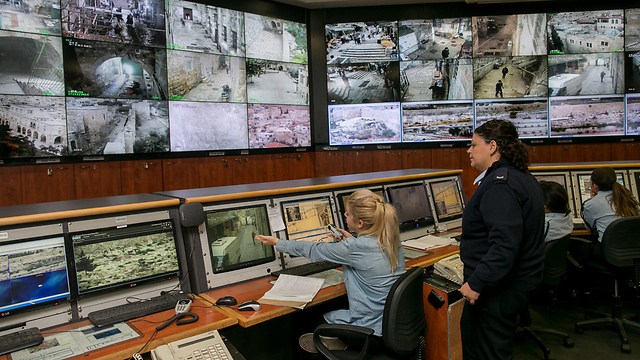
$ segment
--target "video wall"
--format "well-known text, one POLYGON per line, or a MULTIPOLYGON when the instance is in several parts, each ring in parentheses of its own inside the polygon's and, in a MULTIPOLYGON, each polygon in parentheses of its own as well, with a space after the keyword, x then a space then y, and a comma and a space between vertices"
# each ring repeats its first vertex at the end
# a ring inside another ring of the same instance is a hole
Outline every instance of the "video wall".
POLYGON ((388 21, 331 23, 325 25, 329 145, 469 141, 474 128, 491 119, 505 119, 515 123, 522 139, 640 135, 640 9, 611 10, 388 21))
POLYGON ((311 145, 306 24, 302 23, 180 0, 113 1, 97 0, 28 1, 0 2, 0 159, 88 155, 133 154, 288 147, 306 147, 311 145))

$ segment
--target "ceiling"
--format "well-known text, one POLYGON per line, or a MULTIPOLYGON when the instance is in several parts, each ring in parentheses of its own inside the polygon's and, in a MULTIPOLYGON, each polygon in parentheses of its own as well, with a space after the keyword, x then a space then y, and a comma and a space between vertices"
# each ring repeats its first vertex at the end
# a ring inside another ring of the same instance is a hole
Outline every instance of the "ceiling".
POLYGON ((421 4, 426 4, 445 3, 460 2, 486 4, 491 3, 509 3, 537 1, 552 1, 550 0, 273 0, 273 1, 310 9, 316 9, 333 8, 346 7, 369 6, 394 5, 421 4))

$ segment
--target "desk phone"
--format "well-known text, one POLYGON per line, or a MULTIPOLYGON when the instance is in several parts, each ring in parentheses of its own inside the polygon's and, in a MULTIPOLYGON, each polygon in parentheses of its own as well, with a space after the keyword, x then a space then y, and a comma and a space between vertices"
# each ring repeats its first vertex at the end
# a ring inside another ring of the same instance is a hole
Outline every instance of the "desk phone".
POLYGON ((217 330, 211 331, 188 338, 175 341, 166 345, 162 345, 151 351, 151 356, 153 360, 165 360, 202 359, 202 358, 226 360, 234 360, 217 330))
POLYGON ((463 268, 464 266, 460 258, 459 254, 455 254, 442 259, 434 264, 434 269, 435 273, 444 277, 460 285, 464 284, 463 283, 463 268))

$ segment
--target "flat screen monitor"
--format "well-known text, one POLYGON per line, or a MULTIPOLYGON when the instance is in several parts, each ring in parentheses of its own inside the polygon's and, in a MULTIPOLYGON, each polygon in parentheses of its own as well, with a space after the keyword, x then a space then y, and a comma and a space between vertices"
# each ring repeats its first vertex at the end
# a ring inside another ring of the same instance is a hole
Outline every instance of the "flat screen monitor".
POLYGON ((370 21, 368 22, 357 22, 326 24, 325 27, 326 52, 327 64, 346 64, 365 61, 370 62, 379 61, 398 60, 398 23, 395 21, 370 21))
POLYGON ((474 46, 473 57, 517 56, 522 55, 545 55, 547 50, 545 41, 546 37, 546 14, 542 13, 536 14, 504 15, 491 16, 473 17, 473 24, 474 46))
POLYGON ((453 228, 461 226, 461 221, 464 208, 464 201, 458 176, 453 178, 428 180, 427 182, 431 196, 432 204, 435 211, 437 225, 439 231, 446 231, 453 228))
POLYGON ((327 98, 329 104, 342 104, 375 103, 399 101, 399 85, 400 79, 398 62, 385 61, 384 62, 355 63, 344 65, 327 66, 327 85, 328 93, 327 98))
POLYGON ((579 213, 575 211, 574 198, 573 189, 571 181, 571 177, 569 172, 532 172, 533 176, 535 177, 538 182, 545 181, 555 182, 563 186, 567 192, 569 199, 569 205, 571 209, 573 217, 579 217, 579 213))
POLYGON ((476 128, 480 126, 487 121, 494 119, 508 120, 516 126, 520 138, 546 138, 548 135, 548 102, 547 98, 536 98, 534 99, 486 100, 479 100, 475 102, 476 128))
MULTIPOLYGON (((207 243, 203 245, 203 253, 210 253, 209 262, 213 273, 220 273, 255 266, 276 260, 273 246, 267 246, 253 238, 257 235, 271 235, 267 206, 265 203, 254 204, 231 205, 227 208, 222 208, 206 210, 206 222, 207 243)), ((209 264, 204 265, 208 268, 209 264)))
POLYGON ((4 230, 0 233, 0 282, 0 315, 3 317, 18 313, 53 304, 70 297, 70 291, 64 238, 61 224, 37 226, 27 228, 4 230))
POLYGON ((408 20, 399 22, 399 44, 400 60, 446 59, 471 58, 471 49, 465 49, 463 45, 467 42, 472 42, 472 29, 471 18, 447 18, 443 19, 408 20))
POLYGON ((640 170, 635 169, 637 170, 629 170, 630 187, 632 192, 637 200, 640 199, 640 170))
POLYGON ((278 105, 248 104, 249 147, 253 149, 262 148, 299 147, 311 146, 311 124, 309 107, 296 105, 278 105))
POLYGON ((434 221, 434 217, 430 207, 426 188, 424 182, 413 183, 385 186, 389 201, 396 209, 401 235, 401 239, 405 240, 415 234, 419 236, 433 231, 434 221))
POLYGON ((267 16, 249 13, 244 13, 246 40, 246 57, 253 58, 301 64, 308 64, 307 47, 307 26, 303 23, 280 19, 267 16), (274 51, 277 47, 279 51, 274 51))
POLYGON ((597 10, 595 11, 584 11, 553 13, 547 14, 548 50, 550 54, 576 54, 624 51, 624 10, 597 10))
MULTIPOLYGON (((572 176, 574 177, 574 192, 576 200, 576 209, 581 209, 584 202, 591 197, 591 171, 587 172, 572 172, 572 176)), ((620 185, 627 187, 626 180, 626 175, 624 170, 616 170, 615 173, 616 173, 617 181, 620 185)))
POLYGON ((610 95, 597 97, 591 96, 567 97, 550 98, 549 104, 550 132, 550 137, 582 137, 616 135, 624 135, 624 101, 623 96, 610 95))
POLYGON ((537 55, 539 56, 519 56, 476 58, 473 59, 474 82, 473 98, 480 99, 507 98, 538 97, 547 96, 548 91, 547 86, 547 56, 537 55))
POLYGON ((280 200, 280 205, 284 220, 286 236, 289 240, 319 242, 332 242, 336 240, 328 234, 330 234, 326 226, 330 224, 336 225, 335 208, 331 194, 323 195, 315 195, 305 197, 286 199, 280 200))
MULTIPOLYGON (((346 207, 349 196, 359 189, 348 189, 350 190, 338 191, 334 192, 335 196, 339 214, 342 221, 342 229, 349 231, 344 214, 347 209, 346 207)), ((367 188, 374 193, 380 196, 383 200, 385 199, 384 192, 382 188, 367 188)))
POLYGON ((446 60, 424 60, 404 61, 400 62, 400 80, 402 101, 460 100, 468 100, 473 99, 473 64, 472 59, 448 59, 446 60))
POLYGON ((180 273, 178 255, 176 247, 176 230, 171 219, 162 219, 139 223, 134 222, 126 223, 129 216, 125 216, 118 218, 106 218, 103 223, 111 222, 112 226, 93 228, 90 220, 86 227, 81 224, 70 225, 69 230, 73 260, 73 268, 75 284, 74 289, 80 297, 120 289, 133 287, 147 283, 158 282, 178 277, 180 273))
POLYGON ((628 94, 626 97, 626 135, 640 135, 640 94, 628 94))
POLYGON ((471 101, 466 102, 450 101, 446 102, 402 103, 402 142, 422 142, 448 140, 463 140, 468 141, 473 136, 473 104, 471 101))
POLYGON ((548 76, 549 96, 597 95, 622 94, 625 90, 625 54, 621 52, 616 53, 609 52, 605 53, 550 55, 548 59, 548 76))
POLYGON ((400 103, 377 103, 369 104, 329 105, 329 137, 331 145, 347 145, 385 143, 396 143, 401 141, 401 114, 400 103))
POLYGON ((246 87, 247 99, 249 103, 278 104, 301 105, 309 105, 309 86, 308 82, 309 74, 309 69, 308 65, 257 59, 247 59, 246 66, 246 76, 247 74, 246 87))
POLYGON ((625 12, 625 51, 636 51, 640 50, 640 8, 634 8, 630 9, 626 9, 625 12))

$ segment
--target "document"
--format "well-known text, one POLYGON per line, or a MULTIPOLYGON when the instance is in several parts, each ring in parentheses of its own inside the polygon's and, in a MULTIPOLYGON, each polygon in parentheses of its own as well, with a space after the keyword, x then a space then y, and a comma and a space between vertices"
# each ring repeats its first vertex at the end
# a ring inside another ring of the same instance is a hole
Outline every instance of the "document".
POLYGON ((274 305, 288 306, 301 309, 305 307, 307 303, 311 302, 323 285, 326 279, 291 275, 285 274, 281 274, 278 278, 272 289, 266 292, 257 302, 274 305))
POLYGON ((272 231, 280 231, 285 229, 285 225, 283 221, 282 216, 278 207, 274 206, 269 206, 268 209, 268 214, 270 225, 272 229, 272 231))
POLYGON ((403 247, 414 250, 422 251, 448 245, 455 244, 456 240, 451 238, 443 237, 439 237, 432 235, 428 235, 417 239, 407 240, 402 243, 403 247))

